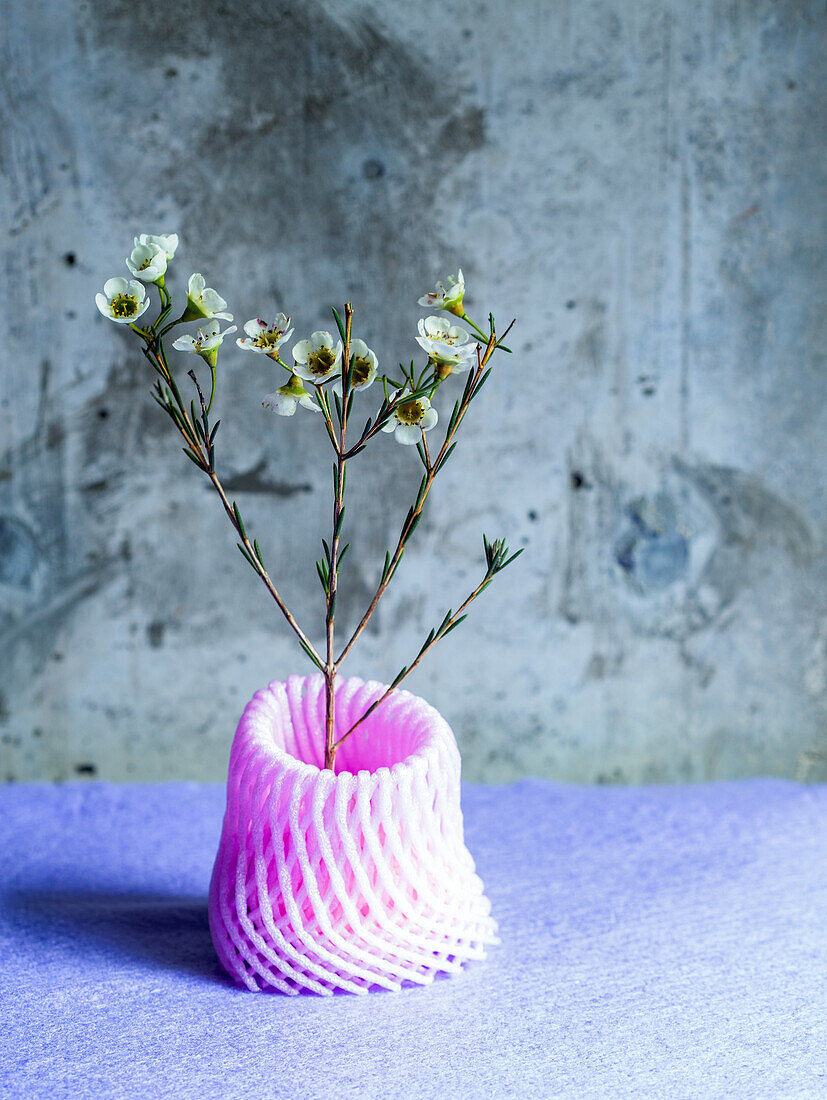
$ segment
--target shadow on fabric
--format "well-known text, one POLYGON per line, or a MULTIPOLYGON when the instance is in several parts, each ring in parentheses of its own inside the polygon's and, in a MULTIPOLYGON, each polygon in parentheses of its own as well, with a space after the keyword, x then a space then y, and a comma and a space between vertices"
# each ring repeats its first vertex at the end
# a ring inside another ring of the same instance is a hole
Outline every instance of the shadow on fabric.
POLYGON ((78 889, 72 890, 27 889, 9 893, 4 900, 19 933, 18 947, 53 956, 67 951, 76 956, 88 952, 90 966, 111 964, 113 958, 131 959, 148 967, 161 967, 237 988, 224 973, 216 957, 208 926, 206 898, 78 889))

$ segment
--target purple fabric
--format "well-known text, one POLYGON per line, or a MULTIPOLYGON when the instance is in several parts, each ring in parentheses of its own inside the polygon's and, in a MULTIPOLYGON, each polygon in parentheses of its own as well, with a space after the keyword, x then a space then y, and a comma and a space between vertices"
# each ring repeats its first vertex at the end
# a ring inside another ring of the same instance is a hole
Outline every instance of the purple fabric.
POLYGON ((685 787, 587 788, 530 780, 503 787, 465 786, 466 837, 498 919, 502 941, 486 961, 426 988, 328 998, 251 993, 230 984, 216 961, 207 926, 206 893, 223 812, 224 790, 216 786, 36 785, 0 788, 0 1094, 4 1097, 451 1097, 813 1097, 825 1095, 827 939, 827 789, 768 779, 685 787))

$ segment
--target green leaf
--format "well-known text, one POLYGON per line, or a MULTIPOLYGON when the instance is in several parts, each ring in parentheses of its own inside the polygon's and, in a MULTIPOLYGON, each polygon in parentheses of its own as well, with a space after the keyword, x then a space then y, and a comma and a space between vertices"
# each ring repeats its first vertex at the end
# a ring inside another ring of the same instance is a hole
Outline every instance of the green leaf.
POLYGON ((236 521, 237 521, 239 532, 245 541, 247 538, 246 530, 238 507, 235 501, 233 501, 232 506, 236 521))
POLYGON ((257 539, 254 539, 254 542, 253 542, 255 554, 259 562, 264 565, 262 556, 257 539))
POLYGON ((454 450, 457 445, 458 441, 454 441, 444 455, 437 468, 440 471, 450 457, 454 450))
POLYGON ((306 654, 318 669, 323 670, 323 666, 319 660, 314 655, 312 651, 306 643, 299 637, 299 643, 306 654))
POLYGON ((338 312, 335 307, 331 307, 338 330, 341 338, 344 344, 346 338, 344 325, 338 312))
POLYGON ((203 471, 203 466, 201 462, 189 447, 182 448, 183 452, 199 469, 203 471))
POLYGON ((327 581, 323 567, 321 563, 317 560, 315 564, 320 582, 323 589, 327 594, 327 581))
POLYGON ((443 636, 445 636, 449 633, 464 621, 468 617, 467 613, 458 617, 448 628, 443 636))
POLYGON ((509 565, 517 558, 522 554, 525 548, 523 547, 510 556, 506 561, 504 561, 500 568, 503 569, 509 565))
POLYGON ((237 543, 238 548, 246 559, 253 569, 256 569, 256 564, 251 556, 246 549, 241 543, 237 543))
POLYGON ((347 543, 340 551, 338 556, 337 567, 337 571, 341 564, 341 563, 350 547, 351 543, 347 543))
POLYGON ((397 675, 390 686, 391 686, 391 689, 395 688, 404 678, 408 671, 408 666, 404 666, 397 675))

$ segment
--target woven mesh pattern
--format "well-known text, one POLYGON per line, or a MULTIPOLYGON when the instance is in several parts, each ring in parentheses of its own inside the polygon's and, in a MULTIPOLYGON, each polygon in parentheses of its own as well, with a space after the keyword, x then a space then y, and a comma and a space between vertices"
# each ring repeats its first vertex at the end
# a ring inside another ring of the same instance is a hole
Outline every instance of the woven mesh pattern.
MULTIPOLYGON (((324 679, 317 675, 272 683, 254 696, 241 717, 231 752, 226 813, 210 889, 209 914, 213 941, 224 968, 249 988, 327 994, 340 990, 361 994, 376 986, 397 991, 404 983, 428 984, 440 972, 456 972, 466 960, 483 958, 486 945, 498 942, 489 904, 464 841, 460 797, 460 757, 452 731, 435 709, 406 691, 395 691, 338 750, 335 774, 321 768, 324 713, 324 679)), ((385 689, 381 684, 352 678, 338 683, 336 697, 337 736, 344 732, 385 689)))

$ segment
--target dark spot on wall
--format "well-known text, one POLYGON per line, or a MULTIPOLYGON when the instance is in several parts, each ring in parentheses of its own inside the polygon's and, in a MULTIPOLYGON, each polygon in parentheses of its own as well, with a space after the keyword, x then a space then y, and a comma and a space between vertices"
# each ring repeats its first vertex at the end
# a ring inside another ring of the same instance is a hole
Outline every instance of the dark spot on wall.
POLYGON ((485 141, 485 113, 480 107, 470 107, 460 114, 452 117, 444 124, 440 136, 440 141, 445 143, 446 147, 451 148, 460 157, 475 149, 481 148, 485 141))
POLYGON ((76 254, 70 250, 69 252, 65 253, 63 257, 64 262, 67 266, 71 267, 75 266, 76 262, 76 254))
POLYGON ((664 590, 685 576, 689 566, 689 542, 678 528, 677 512, 673 501, 666 493, 660 493, 653 498, 641 497, 627 504, 625 512, 630 525, 614 545, 614 561, 621 567, 634 590, 641 594, 664 590))
POLYGON ((178 76, 178 70, 173 67, 168 67, 165 71, 164 75, 168 79, 174 78, 178 76))
POLYGON ((98 409, 97 415, 100 420, 106 420, 109 416, 109 411, 106 407, 102 407, 98 409))
POLYGON ((565 302, 565 306, 567 310, 571 310, 575 309, 576 305, 576 301, 571 299, 565 302))
POLYGON ((263 458, 254 466, 248 470, 225 479, 224 486, 228 492, 243 493, 271 494, 280 497, 290 497, 298 493, 312 492, 312 485, 308 483, 290 483, 274 479, 269 479, 264 476, 267 466, 267 459, 263 458))
POLYGON ((34 578, 42 556, 33 534, 27 526, 17 518, 9 516, 0 516, 0 582, 21 589, 32 590, 34 583, 34 578))
POLYGON ((376 159, 368 159, 363 163, 362 172, 365 179, 372 180, 376 180, 382 178, 386 173, 385 165, 380 161, 376 159))
POLYGON ((32 731, 32 736, 35 738, 41 738, 43 734, 42 728, 34 728, 32 731))
POLYGON ((7 721, 10 715, 7 706, 5 698, 2 692, 0 692, 0 722, 4 722, 7 721))
POLYGON ((85 762, 83 763, 79 763, 74 766, 74 770, 77 775, 86 776, 95 776, 98 770, 96 764, 85 762))
POLYGON ((163 640, 165 628, 165 623, 157 619, 148 624, 147 630, 147 634, 150 646, 154 648, 158 648, 163 644, 163 640))
POLYGON ((531 509, 527 512, 528 518, 531 522, 535 522, 538 517, 537 510, 531 509))
POLYGON ((108 479, 104 478, 88 483, 83 486, 83 492, 98 493, 105 491, 109 484, 108 479))
POLYGON ((61 422, 55 420, 50 422, 47 426, 46 433, 46 445, 49 450, 54 450, 60 448, 65 440, 65 430, 61 422))
POLYGON ((643 396, 650 397, 655 395, 656 391, 655 386, 645 386, 642 390, 643 396))
POLYGON ((577 338, 574 346, 575 366, 582 375, 593 377, 601 372, 606 356, 606 347, 605 334, 603 322, 598 322, 590 327, 577 338))
POLYGON ((570 484, 572 489, 576 491, 583 489, 587 490, 592 488, 591 484, 587 481, 585 477, 581 472, 575 470, 570 473, 570 484))
POLYGON ((788 79, 786 83, 787 89, 791 91, 796 90, 797 86, 797 82, 793 79, 788 79))

